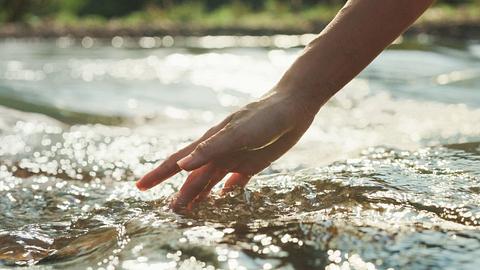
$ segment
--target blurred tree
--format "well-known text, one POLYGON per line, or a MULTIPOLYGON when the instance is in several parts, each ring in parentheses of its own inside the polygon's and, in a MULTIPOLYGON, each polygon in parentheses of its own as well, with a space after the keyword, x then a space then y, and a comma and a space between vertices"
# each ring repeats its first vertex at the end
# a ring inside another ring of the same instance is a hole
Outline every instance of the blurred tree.
MULTIPOLYGON (((123 17, 135 12, 144 11, 152 7, 169 11, 181 6, 184 11, 191 9, 202 10, 206 12, 211 12, 225 7, 242 10, 242 12, 267 10, 273 12, 287 12, 291 11, 295 12, 305 10, 311 7, 320 5, 337 7, 345 3, 347 0, 266 0, 262 1, 256 0, 0 0, 0 20, 10 22, 22 21, 30 18, 29 14, 37 17, 50 16, 56 17, 59 14, 68 14, 73 17, 80 16, 96 15, 104 18, 123 17)), ((480 0, 437 0, 437 3, 453 6, 457 6, 467 4, 480 4, 480 0)))
POLYGON ((441 0, 436 2, 445 3, 451 5, 459 5, 469 3, 473 1, 471 0, 441 0))
POLYGON ((101 0, 103 1, 95 0, 86 0, 85 3, 78 13, 79 16, 90 15, 97 15, 102 16, 106 18, 119 17, 127 15, 135 11, 141 10, 148 1, 146 0, 101 0))
POLYGON ((4 0, 0 2, 0 6, 2 10, 3 12, 4 10, 4 20, 8 22, 13 22, 22 20, 24 16, 27 12, 29 10, 30 4, 31 4, 29 0, 4 0))
POLYGON ((55 12, 60 12, 72 14, 78 14, 80 10, 82 10, 87 3, 89 1, 81 0, 50 0, 51 2, 55 2, 51 5, 54 6, 55 12))
POLYGON ((181 0, 149 0, 147 3, 147 5, 155 5, 161 8, 167 8, 165 9, 171 8, 176 5, 181 4, 182 4, 187 1, 181 0))

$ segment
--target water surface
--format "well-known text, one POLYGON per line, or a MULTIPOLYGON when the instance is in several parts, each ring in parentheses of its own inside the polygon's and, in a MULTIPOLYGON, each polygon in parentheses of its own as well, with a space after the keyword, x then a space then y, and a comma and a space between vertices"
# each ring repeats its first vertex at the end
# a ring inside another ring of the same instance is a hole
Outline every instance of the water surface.
POLYGON ((2 268, 65 269, 403 269, 477 269, 480 259, 480 93, 480 47, 473 42, 454 47, 421 44, 410 50, 400 46, 386 51, 356 79, 324 106, 312 126, 295 148, 251 181, 245 191, 238 190, 225 196, 215 194, 189 214, 179 215, 168 210, 169 199, 186 177, 183 172, 148 192, 138 192, 133 182, 173 151, 194 139, 214 123, 271 88, 299 52, 299 48, 259 47, 240 47, 214 48, 177 46, 146 49, 139 47, 81 41, 67 43, 62 39, 54 41, 3 40, 0 44, 0 228, 0 264, 2 268))

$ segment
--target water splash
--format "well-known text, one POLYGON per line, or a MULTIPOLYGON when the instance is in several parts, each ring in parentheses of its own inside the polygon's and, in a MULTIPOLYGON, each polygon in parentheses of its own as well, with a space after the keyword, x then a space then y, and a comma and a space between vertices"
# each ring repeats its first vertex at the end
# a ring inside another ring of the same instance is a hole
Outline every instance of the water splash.
POLYGON ((126 153, 123 149, 140 149, 138 155, 163 146, 167 142, 115 133, 105 136, 91 132, 67 131, 46 126, 30 129, 20 122, 14 134, 24 134, 22 146, 44 146, 40 155, 33 154, 32 160, 15 151, 15 144, 10 148, 3 148, 3 164, 0 168, 1 241, 0 260, 7 265, 30 265, 35 264, 59 268, 77 265, 134 269, 145 267, 184 268, 271 269, 277 268, 348 267, 354 269, 424 267, 446 267, 465 266, 462 257, 474 258, 480 244, 478 240, 480 171, 476 168, 480 155, 478 143, 450 145, 410 151, 379 147, 366 149, 358 158, 335 162, 320 168, 280 172, 270 169, 254 179, 245 191, 237 190, 224 196, 215 194, 188 213, 177 215, 168 210, 168 200, 179 187, 182 177, 178 177, 147 194, 134 190, 132 180, 156 163, 154 156, 138 164, 137 158, 128 159, 136 152, 126 153), (95 169, 95 175, 85 169, 79 172, 76 166, 85 161, 81 168, 95 169), (59 146, 53 149, 45 146, 45 139, 51 140, 47 145, 59 146), (448 240, 448 248, 441 243, 448 240))
POLYGON ((478 168, 480 131, 476 125, 480 120, 478 97, 474 95, 478 81, 474 71, 479 65, 464 52, 457 58, 440 50, 429 52, 389 51, 324 107, 305 136, 291 152, 251 181, 245 191, 237 190, 223 196, 216 193, 189 212, 178 215, 168 209, 169 200, 186 177, 183 173, 145 193, 135 190, 133 182, 172 152, 189 142, 214 122, 268 88, 299 50, 259 49, 230 49, 194 52, 179 48, 146 51, 93 47, 87 50, 75 47, 49 55, 50 45, 1 44, 13 53, 0 56, 0 98, 7 107, 41 113, 35 115, 0 106, 0 264, 4 267, 26 266, 35 269, 313 269, 429 269, 433 268, 476 269, 479 263, 480 172, 478 168), (443 74, 450 76, 464 67, 471 73, 442 85, 434 80, 443 74), (411 67, 403 58, 421 59, 434 68, 420 71, 411 67), (122 123, 122 127, 86 124, 86 115, 107 124, 122 123), (123 121, 108 122, 119 116, 123 121), (33 103, 43 105, 31 109, 33 103), (244 65, 253 67, 245 72, 244 65))

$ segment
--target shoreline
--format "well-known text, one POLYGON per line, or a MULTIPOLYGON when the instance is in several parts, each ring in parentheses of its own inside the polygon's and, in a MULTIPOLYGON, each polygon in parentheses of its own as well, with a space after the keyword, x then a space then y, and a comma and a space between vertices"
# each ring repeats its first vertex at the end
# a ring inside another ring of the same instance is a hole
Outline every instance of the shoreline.
MULTIPOLYGON (((242 36, 246 35, 255 36, 264 36, 284 34, 289 35, 300 35, 306 33, 319 33, 328 23, 318 23, 309 26, 292 28, 288 27, 277 27, 279 28, 267 27, 200 27, 189 25, 181 25, 167 27, 151 25, 142 25, 129 27, 112 25, 108 23, 100 27, 78 26, 71 26, 65 27, 47 24, 43 24, 36 26, 32 26, 19 23, 14 24, 7 24, 0 26, 0 39, 17 38, 57 38, 62 37, 81 38, 85 37, 100 38, 112 38, 118 36, 137 38, 148 36, 214 36, 223 35, 242 36)), ((437 23, 423 23, 415 24, 404 33, 404 36, 415 36, 424 34, 427 35, 440 37, 444 39, 480 40, 480 22, 439 22, 437 23)))

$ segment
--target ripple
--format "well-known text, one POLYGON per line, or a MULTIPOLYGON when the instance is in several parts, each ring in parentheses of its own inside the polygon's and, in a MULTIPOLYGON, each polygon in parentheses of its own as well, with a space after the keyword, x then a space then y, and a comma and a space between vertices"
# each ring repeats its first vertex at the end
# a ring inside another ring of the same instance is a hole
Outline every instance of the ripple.
MULTIPOLYGON (((79 263, 86 266, 121 267, 128 269, 138 269, 142 267, 185 267, 247 269, 258 268, 287 268, 348 267, 352 269, 447 267, 464 266, 465 258, 474 258, 480 246, 478 192, 471 192, 479 186, 479 175, 475 165, 478 161, 477 143, 461 145, 449 145, 409 151, 382 147, 366 149, 358 158, 335 162, 323 167, 278 173, 266 172, 255 178, 246 190, 237 190, 222 196, 216 193, 189 212, 178 215, 168 210, 168 201, 181 182, 181 178, 177 178, 152 194, 136 192, 129 180, 115 181, 108 173, 109 167, 100 167, 94 179, 65 178, 62 173, 47 175, 39 173, 17 176, 13 171, 13 166, 31 172, 30 163, 3 163, 1 183, 4 187, 0 197, 2 210, 0 262, 7 265, 51 265, 59 268, 79 263)), ((80 142, 78 135, 66 133, 61 137, 67 140, 71 137, 80 142)), ((118 138, 111 138, 104 147, 113 147, 118 138)), ((75 144, 62 144, 61 149, 75 149, 75 144)), ((104 141, 104 137, 90 136, 90 141, 104 141)), ((119 166, 120 155, 110 163, 119 166)))
MULTIPOLYGON (((169 210, 168 203, 187 175, 183 172, 147 192, 136 191, 133 182, 175 150, 188 143, 216 120, 264 91, 294 58, 298 50, 266 49, 232 49, 191 51, 183 48, 141 50, 125 49, 130 41, 121 37, 110 41, 116 49, 101 47, 96 40, 87 38, 82 41, 84 48, 69 47, 67 39, 57 41, 70 49, 49 53, 52 47, 34 47, 20 42, 12 54, 3 53, 0 60, 1 92, 0 105, 39 113, 28 113, 0 107, 0 265, 7 267, 24 266, 36 269, 352 269, 476 269, 480 263, 480 208, 479 129, 480 111, 475 106, 476 72, 439 86, 436 78, 467 66, 468 70, 476 70, 476 63, 437 52, 388 51, 361 76, 326 104, 307 133, 292 151, 253 179, 246 189, 220 195, 216 186, 211 196, 188 212, 177 214, 169 210), (415 58, 415 68, 409 68, 409 58, 415 58)), ((144 48, 177 41, 146 37, 139 41, 144 48)), ((222 40, 209 37, 194 41, 214 45, 222 40)), ((289 37, 279 36, 270 40, 286 46, 289 37)), ((249 39, 227 38, 243 42, 249 39)))

